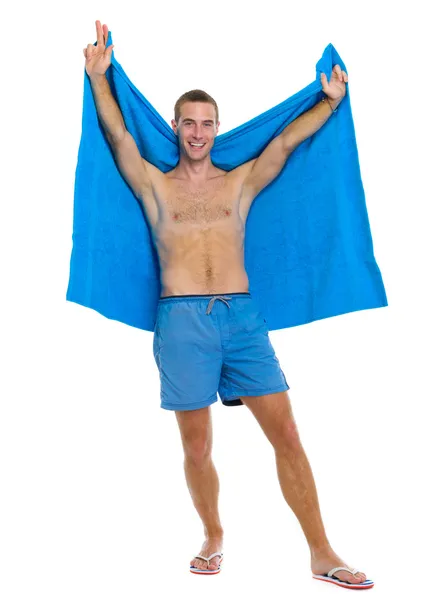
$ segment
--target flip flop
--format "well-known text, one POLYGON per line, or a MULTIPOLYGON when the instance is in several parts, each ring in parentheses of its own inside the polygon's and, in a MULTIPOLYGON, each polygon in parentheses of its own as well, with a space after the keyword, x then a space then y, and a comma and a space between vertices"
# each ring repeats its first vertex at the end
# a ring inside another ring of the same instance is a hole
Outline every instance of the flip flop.
POLYGON ((345 588, 360 589, 369 589, 374 586, 374 582, 367 579, 361 583, 350 583, 339 579, 334 576, 334 573, 338 571, 346 571, 354 575, 361 572, 355 568, 351 570, 345 567, 335 567, 326 574, 321 575, 313 574, 313 578, 320 580, 329 582, 340 586, 345 588))
POLYGON ((206 575, 217 574, 221 571, 221 563, 223 559, 223 553, 216 552, 207 557, 197 555, 193 558, 198 558, 207 561, 209 568, 210 560, 215 557, 220 556, 221 558, 220 563, 217 568, 212 570, 208 569, 200 569, 196 567, 190 565, 190 572, 196 574, 202 574, 206 575))

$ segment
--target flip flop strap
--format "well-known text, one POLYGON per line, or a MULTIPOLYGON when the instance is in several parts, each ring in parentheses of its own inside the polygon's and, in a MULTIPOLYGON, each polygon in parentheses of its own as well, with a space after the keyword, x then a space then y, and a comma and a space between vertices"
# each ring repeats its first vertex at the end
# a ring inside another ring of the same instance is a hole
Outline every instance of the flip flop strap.
POLYGON ((343 567, 336 567, 334 568, 328 572, 327 576, 330 577, 332 577, 336 571, 346 571, 352 574, 353 575, 355 575, 360 572, 359 570, 355 569, 355 568, 351 570, 347 568, 343 567))
POLYGON ((209 566, 210 560, 215 557, 218 556, 222 557, 223 555, 223 554, 219 552, 215 552, 208 557, 205 557, 201 555, 196 555, 195 558, 197 558, 205 560, 208 562, 208 566, 209 566))

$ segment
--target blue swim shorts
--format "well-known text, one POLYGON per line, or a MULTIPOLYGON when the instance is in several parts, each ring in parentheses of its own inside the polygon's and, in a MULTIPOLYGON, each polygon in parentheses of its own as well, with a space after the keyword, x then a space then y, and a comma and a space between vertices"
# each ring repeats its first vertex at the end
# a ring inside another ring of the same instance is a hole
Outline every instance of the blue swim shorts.
POLYGON ((161 407, 170 410, 193 410, 208 406, 217 401, 217 390, 223 404, 228 406, 243 405, 240 396, 258 396, 288 390, 288 385, 272 346, 266 322, 250 293, 233 293, 221 295, 166 296, 159 299, 154 335, 153 352, 160 373, 161 391, 161 407))

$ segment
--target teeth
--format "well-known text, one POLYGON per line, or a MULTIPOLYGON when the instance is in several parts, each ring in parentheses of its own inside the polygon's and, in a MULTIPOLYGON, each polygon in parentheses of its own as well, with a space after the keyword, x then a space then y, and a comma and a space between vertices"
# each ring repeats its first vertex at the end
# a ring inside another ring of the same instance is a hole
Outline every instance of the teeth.
POLYGON ((199 147, 203 147, 204 145, 205 144, 201 144, 189 143, 193 146, 199 147))

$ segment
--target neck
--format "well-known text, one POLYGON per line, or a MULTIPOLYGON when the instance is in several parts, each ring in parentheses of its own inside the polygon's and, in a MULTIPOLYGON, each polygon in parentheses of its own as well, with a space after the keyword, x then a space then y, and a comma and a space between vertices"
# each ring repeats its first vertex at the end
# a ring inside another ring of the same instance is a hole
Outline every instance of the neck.
POLYGON ((219 171, 212 163, 209 155, 202 160, 199 161, 191 160, 187 155, 181 154, 178 164, 175 169, 175 173, 177 178, 191 181, 195 183, 203 182, 217 175, 219 171))

